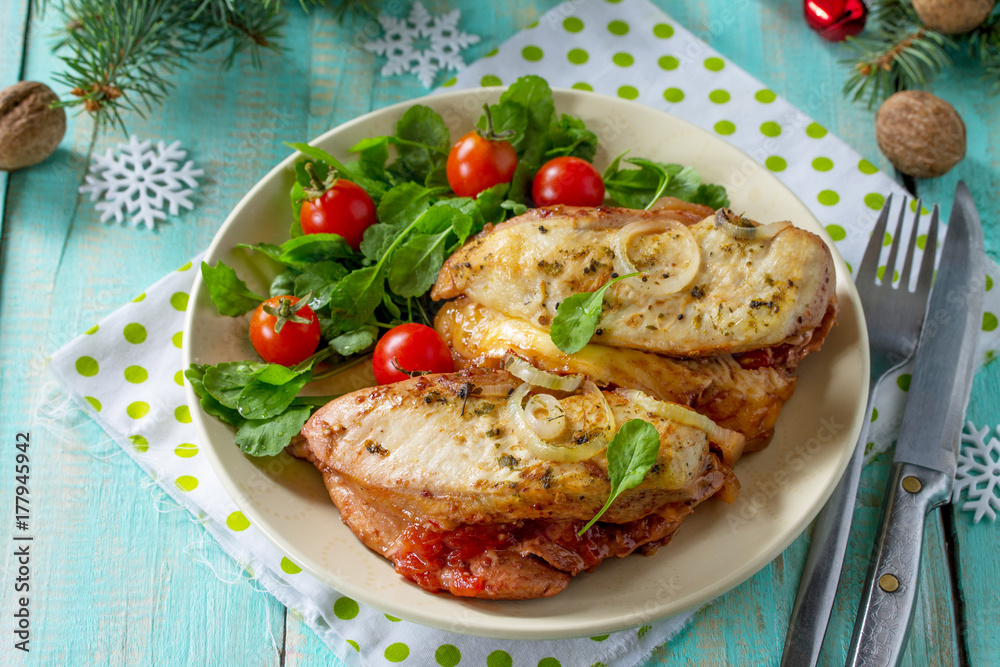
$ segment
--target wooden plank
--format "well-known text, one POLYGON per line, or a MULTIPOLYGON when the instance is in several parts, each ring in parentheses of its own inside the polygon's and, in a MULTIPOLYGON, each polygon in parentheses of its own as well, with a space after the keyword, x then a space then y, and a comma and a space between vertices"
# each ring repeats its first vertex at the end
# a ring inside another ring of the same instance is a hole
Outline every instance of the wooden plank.
MULTIPOLYGON (((0 5, 0 90, 12 85, 20 79, 23 60, 24 42, 28 27, 28 3, 11 2, 0 5)), ((3 225, 6 195, 9 176, 8 172, 0 171, 0 244, 2 244, 3 225)))
MULTIPOLYGON (((132 119, 130 129, 145 138, 182 141, 205 174, 197 209, 151 231, 102 224, 88 202, 78 203, 76 189, 82 180, 93 135, 90 119, 73 117, 61 155, 37 167, 12 175, 7 204, 6 241, 0 262, 4 283, 0 303, 5 323, 0 345, 0 398, 7 414, 25 416, 1 426, 3 442, 12 442, 14 430, 27 429, 44 381, 44 354, 52 351, 205 247, 232 205, 285 153, 277 139, 302 134, 305 124, 301 101, 306 98, 307 83, 301 79, 295 39, 286 57, 268 59, 268 70, 256 71, 242 64, 231 72, 220 72, 216 53, 182 75, 181 84, 165 108, 148 120, 132 119), (262 95, 260 91, 282 91, 282 95, 262 95)), ((183 512, 160 513, 150 497, 148 477, 120 454, 105 462, 88 453, 105 438, 94 425, 67 432, 65 444, 35 429, 34 524, 37 536, 34 651, 41 664, 281 664, 284 607, 247 584, 223 584, 213 571, 232 572, 236 567, 183 512), (210 545, 206 554, 190 544, 208 539, 210 545), (211 568, 198 563, 204 556, 211 568)), ((55 15, 29 33, 26 77, 45 78, 60 65, 48 51, 55 15)), ((12 457, 2 457, 4 488, 9 489, 12 457)), ((98 141, 99 151, 121 139, 113 132, 98 141)), ((13 607, 7 587, 1 595, 5 609, 13 607)), ((302 27, 294 14, 289 29, 293 34, 302 27)), ((7 524, 0 536, 10 538, 7 524)))

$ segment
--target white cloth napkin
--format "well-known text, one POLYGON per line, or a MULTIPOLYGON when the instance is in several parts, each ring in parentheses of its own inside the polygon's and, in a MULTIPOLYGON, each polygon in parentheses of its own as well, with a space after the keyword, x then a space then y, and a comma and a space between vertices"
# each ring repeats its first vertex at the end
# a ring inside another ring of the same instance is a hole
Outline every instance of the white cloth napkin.
MULTIPOLYGON (((556 641, 509 641, 462 636, 397 620, 338 594, 299 568, 261 535, 228 496, 199 448, 184 395, 181 359, 183 317, 199 258, 194 259, 52 355, 51 369, 72 396, 173 499, 197 517, 218 543, 270 593, 300 616, 345 664, 380 665, 405 661, 409 664, 570 667, 605 664, 629 667, 642 663, 654 648, 676 635, 690 620, 694 611, 645 627, 601 637, 556 641)), ((826 227, 849 264, 859 259, 885 194, 902 190, 844 144, 674 22, 646 0, 627 0, 614 4, 600 0, 575 0, 556 7, 529 29, 508 40, 495 54, 471 66, 447 84, 464 87, 510 82, 523 73, 540 74, 556 87, 577 87, 620 96, 663 109, 723 136, 753 158, 744 168, 771 168, 813 211, 826 227)), ((887 391, 872 432, 878 448, 888 447, 895 435, 902 389, 894 396, 887 391)), ((981 351, 984 356, 996 348, 998 298, 989 291, 981 351)), ((994 280, 1000 272, 991 261, 989 272, 994 280)))

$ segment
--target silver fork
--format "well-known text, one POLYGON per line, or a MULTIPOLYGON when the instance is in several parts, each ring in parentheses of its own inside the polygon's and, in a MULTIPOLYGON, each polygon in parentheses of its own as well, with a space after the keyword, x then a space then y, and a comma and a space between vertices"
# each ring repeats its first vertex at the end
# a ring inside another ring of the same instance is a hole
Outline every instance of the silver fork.
POLYGON ((877 268, 892 202, 891 194, 884 205, 874 228, 857 275, 856 284, 866 317, 871 353, 870 385, 866 414, 855 451, 843 477, 817 519, 793 609, 781 663, 782 667, 816 666, 834 601, 845 554, 875 396, 883 379, 913 357, 924 317, 932 281, 937 240, 939 209, 934 205, 915 290, 911 292, 909 287, 921 212, 920 200, 916 200, 916 211, 898 283, 894 286, 893 280, 900 248, 906 201, 900 212, 883 278, 877 283, 877 268))

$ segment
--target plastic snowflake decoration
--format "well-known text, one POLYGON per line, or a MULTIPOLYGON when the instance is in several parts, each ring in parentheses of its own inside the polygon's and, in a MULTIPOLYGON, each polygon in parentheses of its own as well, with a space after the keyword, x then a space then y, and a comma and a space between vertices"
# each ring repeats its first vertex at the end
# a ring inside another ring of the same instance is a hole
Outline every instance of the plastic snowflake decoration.
POLYGON ((480 41, 478 36, 461 32, 457 27, 462 13, 458 9, 436 16, 431 15, 419 0, 413 3, 408 18, 400 19, 383 13, 378 16, 384 35, 365 44, 363 48, 378 55, 386 55, 387 61, 380 72, 385 76, 413 72, 426 88, 430 88, 437 73, 444 70, 456 70, 464 67, 465 63, 460 54, 461 50, 480 41))
POLYGON ((160 140, 153 150, 151 140, 141 141, 133 134, 127 143, 118 144, 116 155, 110 148, 104 154, 94 156, 92 165, 79 192, 90 195, 91 202, 99 200, 95 207, 104 223, 113 217, 118 224, 124 223, 125 213, 131 214, 131 223, 137 227, 141 222, 149 229, 153 228, 156 220, 164 220, 168 214, 164 210, 165 204, 170 215, 177 215, 181 207, 192 209, 193 205, 189 198, 198 184, 196 177, 203 175, 203 170, 194 168, 191 161, 183 162, 186 155, 178 140, 169 145, 160 140))
POLYGON ((994 437, 987 438, 991 430, 987 426, 978 431, 970 421, 962 435, 962 444, 958 457, 958 465, 952 501, 957 503, 962 490, 966 491, 967 500, 962 506, 963 510, 975 512, 974 520, 977 524, 984 516, 988 516, 991 521, 995 521, 1000 507, 1000 442, 994 437))

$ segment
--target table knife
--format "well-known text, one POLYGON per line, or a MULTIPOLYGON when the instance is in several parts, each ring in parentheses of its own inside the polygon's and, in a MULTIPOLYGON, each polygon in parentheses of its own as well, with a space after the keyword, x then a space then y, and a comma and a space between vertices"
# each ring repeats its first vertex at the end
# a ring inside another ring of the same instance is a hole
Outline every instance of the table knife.
POLYGON ((907 639, 917 593, 917 582, 926 514, 949 501, 956 471, 956 454, 971 390, 984 289, 985 254, 979 217, 966 185, 959 182, 928 308, 917 348, 916 361, 882 510, 882 517, 848 653, 847 665, 882 666, 899 664, 907 639))

